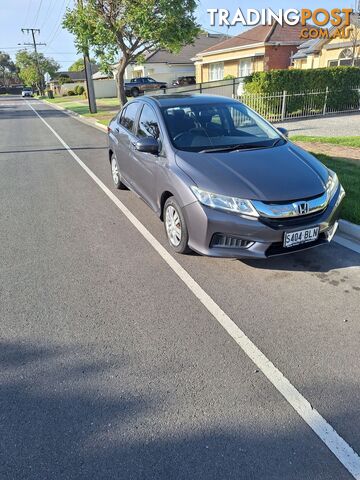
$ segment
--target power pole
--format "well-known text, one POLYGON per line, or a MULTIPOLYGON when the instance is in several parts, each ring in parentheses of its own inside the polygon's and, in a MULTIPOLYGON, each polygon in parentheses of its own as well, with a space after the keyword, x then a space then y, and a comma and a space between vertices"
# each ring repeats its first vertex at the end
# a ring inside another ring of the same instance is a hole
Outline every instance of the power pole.
POLYGON ((31 32, 33 41, 32 43, 24 43, 24 45, 28 45, 33 46, 35 54, 35 58, 37 67, 39 82, 39 87, 41 95, 43 95, 44 91, 43 76, 42 74, 38 56, 37 45, 47 45, 44 43, 37 43, 35 39, 35 33, 41 34, 40 33, 40 29, 30 28, 22 28, 21 31, 28 34, 31 32))
MULTIPOLYGON (((89 110, 91 114, 97 113, 97 109, 96 102, 95 93, 92 75, 92 71, 90 59, 89 54, 89 49, 88 44, 83 50, 83 54, 85 74, 86 81, 87 95, 88 100, 89 110)), ((82 0, 77 0, 78 6, 79 8, 83 8, 83 4, 82 0)))

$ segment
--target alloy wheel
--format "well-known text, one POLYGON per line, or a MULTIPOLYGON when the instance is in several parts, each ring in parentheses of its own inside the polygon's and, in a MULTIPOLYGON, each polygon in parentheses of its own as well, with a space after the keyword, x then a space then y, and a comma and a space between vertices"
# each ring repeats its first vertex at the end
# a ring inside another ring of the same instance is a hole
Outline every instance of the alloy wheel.
POLYGON ((170 204, 166 210, 165 221, 166 231, 169 239, 172 245, 176 247, 180 244, 182 236, 182 230, 180 218, 178 213, 176 209, 170 204))

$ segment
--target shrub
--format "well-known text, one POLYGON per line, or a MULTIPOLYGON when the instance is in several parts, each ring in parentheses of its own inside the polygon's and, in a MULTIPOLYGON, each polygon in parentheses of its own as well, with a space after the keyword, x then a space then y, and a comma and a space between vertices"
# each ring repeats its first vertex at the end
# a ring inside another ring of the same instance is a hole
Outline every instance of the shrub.
POLYGON ((67 94, 68 92, 68 96, 74 96, 75 95, 75 91, 73 90, 68 90, 67 94))
POLYGON ((229 74, 225 76, 224 75, 224 80, 231 80, 237 78, 233 75, 229 74))
POLYGON ((63 92, 61 96, 64 97, 68 96, 68 92, 63 92))
POLYGON ((78 85, 77 88, 77 93, 78 95, 82 95, 83 94, 85 90, 84 86, 80 85, 78 85))

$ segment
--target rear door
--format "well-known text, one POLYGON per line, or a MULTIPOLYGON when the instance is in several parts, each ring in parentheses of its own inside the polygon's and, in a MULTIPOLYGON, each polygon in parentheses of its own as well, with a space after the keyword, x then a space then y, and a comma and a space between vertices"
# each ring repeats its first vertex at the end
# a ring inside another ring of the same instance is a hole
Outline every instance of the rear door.
POLYGON ((117 126, 115 128, 114 136, 116 137, 117 143, 115 151, 118 164, 121 174, 126 181, 132 186, 131 170, 133 145, 136 138, 134 134, 135 123, 140 106, 139 102, 132 102, 124 108, 118 118, 117 126))
MULTIPOLYGON (((132 153, 133 154, 132 175, 135 189, 144 200, 150 205, 152 209, 157 210, 157 191, 159 171, 162 164, 161 157, 148 153, 140 152, 134 149, 132 153)), ((136 138, 153 137, 157 139, 161 146, 161 139, 162 135, 160 130, 158 118, 154 109, 149 105, 145 103, 138 118, 136 133, 136 138)))

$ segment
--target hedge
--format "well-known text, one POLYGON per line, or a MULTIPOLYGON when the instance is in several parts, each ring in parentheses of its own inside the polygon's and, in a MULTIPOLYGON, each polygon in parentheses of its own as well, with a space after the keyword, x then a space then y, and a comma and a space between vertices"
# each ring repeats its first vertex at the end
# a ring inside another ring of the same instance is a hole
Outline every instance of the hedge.
MULTIPOLYGON (((309 91, 318 91, 324 92, 328 86, 329 92, 327 99, 327 108, 337 111, 348 108, 350 105, 355 107, 359 106, 359 91, 353 89, 360 88, 360 67, 330 67, 324 68, 301 70, 302 69, 273 70, 266 72, 256 72, 245 78, 244 85, 245 89, 245 93, 256 94, 271 94, 283 92, 284 90, 289 94, 297 94, 309 91)), ((300 95, 290 97, 287 106, 287 112, 295 112, 301 109, 305 98, 300 95)), ((314 111, 321 110, 324 104, 325 94, 320 94, 312 97, 314 111)), ((271 105, 275 101, 270 99, 265 101, 268 109, 271 105)))

